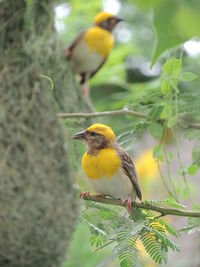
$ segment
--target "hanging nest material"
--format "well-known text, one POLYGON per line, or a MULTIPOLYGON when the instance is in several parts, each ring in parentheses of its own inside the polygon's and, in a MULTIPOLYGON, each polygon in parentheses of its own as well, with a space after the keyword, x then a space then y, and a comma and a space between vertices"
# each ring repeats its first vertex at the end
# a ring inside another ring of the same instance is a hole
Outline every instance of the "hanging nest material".
POLYGON ((55 108, 64 105, 66 111, 73 111, 77 107, 87 109, 71 77, 66 85, 64 77, 70 74, 66 64, 59 69, 58 60, 62 58, 60 50, 52 33, 52 18, 47 11, 52 10, 51 1, 32 1, 27 1, 27 7, 24 0, 14 1, 2 0, 0 4, 0 24, 3 30, 0 39, 0 152, 0 266, 7 267, 59 267, 64 257, 74 229, 77 216, 77 205, 72 187, 70 165, 67 157, 70 153, 65 141, 63 128, 57 117, 55 108), (49 81, 40 75, 51 74, 52 81, 57 76, 54 86, 58 104, 56 106, 49 81), (29 23, 25 20, 29 17, 29 23))

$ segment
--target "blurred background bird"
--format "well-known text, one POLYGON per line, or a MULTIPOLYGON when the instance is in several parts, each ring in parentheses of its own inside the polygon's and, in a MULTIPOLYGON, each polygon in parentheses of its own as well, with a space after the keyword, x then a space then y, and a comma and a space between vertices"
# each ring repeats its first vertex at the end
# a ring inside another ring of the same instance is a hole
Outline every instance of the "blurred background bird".
MULTIPOLYGON (((83 155, 82 160, 82 167, 91 183, 92 187, 96 193, 105 196, 109 196, 118 199, 122 199, 122 204, 127 203, 128 211, 131 212, 131 207, 132 199, 136 199, 137 196, 142 201, 142 196, 141 191, 138 180, 138 176, 133 162, 129 156, 118 144, 113 130, 109 127, 103 124, 94 124, 85 130, 74 135, 74 139, 78 139, 82 141, 87 145, 88 151, 83 155)), ((89 196, 89 192, 82 192, 81 195, 82 197, 89 196)))
POLYGON ((94 23, 92 27, 86 30, 83 30, 75 39, 69 47, 65 50, 65 54, 66 58, 70 61, 75 72, 80 75, 80 84, 84 86, 82 86, 83 95, 88 96, 89 92, 89 88, 87 84, 87 81, 96 74, 106 61, 109 55, 114 44, 114 39, 112 35, 112 32, 115 27, 122 19, 111 14, 107 12, 99 12, 94 19, 94 23))

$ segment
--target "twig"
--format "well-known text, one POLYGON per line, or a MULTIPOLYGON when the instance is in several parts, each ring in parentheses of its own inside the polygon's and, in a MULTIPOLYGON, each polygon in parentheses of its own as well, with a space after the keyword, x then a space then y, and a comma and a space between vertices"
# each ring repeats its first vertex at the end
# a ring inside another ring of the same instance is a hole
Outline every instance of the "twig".
POLYGON ((86 118, 86 119, 99 117, 112 116, 125 115, 129 115, 140 118, 144 118, 148 117, 144 114, 139 112, 132 111, 127 109, 121 109, 123 110, 107 111, 103 112, 85 113, 60 113, 57 115, 61 118, 86 118))
MULTIPOLYGON (((158 212, 163 216, 168 215, 178 216, 185 217, 191 217, 200 218, 200 212, 196 211, 186 210, 177 209, 173 208, 167 208, 147 203, 141 202, 132 202, 132 207, 135 207, 143 209, 150 210, 158 212)), ((115 205, 119 206, 123 206, 121 200, 101 197, 97 196, 91 196, 89 197, 83 197, 84 200, 97 202, 107 204, 115 205)))
MULTIPOLYGON (((183 171, 184 166, 181 159, 180 146, 179 140, 178 137, 174 131, 172 129, 172 134, 173 134, 177 147, 176 145, 177 149, 177 155, 179 163, 180 166, 183 171)), ((189 196, 191 200, 193 206, 195 204, 192 194, 192 192, 191 191, 187 180, 185 171, 180 172, 182 173, 183 180, 187 189, 189 196)))
MULTIPOLYGON (((68 118, 83 118, 87 119, 101 117, 111 116, 128 115, 138 118, 146 118, 149 116, 145 114, 127 109, 121 109, 123 110, 108 111, 102 112, 84 113, 57 113, 58 117, 65 119, 68 118)), ((183 128, 198 129, 200 129, 200 124, 196 123, 187 123, 189 124, 178 123, 179 126, 183 128)), ((159 122, 164 120, 158 120, 159 122)))
POLYGON ((174 198, 177 202, 177 200, 170 189, 166 181, 165 180, 163 173, 162 173, 159 160, 157 160, 157 165, 160 176, 163 183, 169 194, 173 195, 174 198))
POLYGON ((195 129, 200 129, 200 124, 196 123, 189 123, 185 124, 179 124, 180 127, 184 128, 188 129, 186 128, 195 129))

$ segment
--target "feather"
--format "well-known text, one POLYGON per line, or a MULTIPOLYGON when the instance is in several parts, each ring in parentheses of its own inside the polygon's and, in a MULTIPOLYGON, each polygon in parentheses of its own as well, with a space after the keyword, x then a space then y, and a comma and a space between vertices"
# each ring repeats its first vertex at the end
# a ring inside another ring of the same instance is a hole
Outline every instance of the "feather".
POLYGON ((72 54, 73 50, 76 46, 78 42, 82 39, 86 31, 87 30, 83 30, 74 40, 70 45, 65 51, 66 58, 69 60, 72 54))
POLYGON ((122 148, 118 147, 117 151, 118 151, 120 158, 121 158, 122 166, 124 172, 130 179, 138 197, 142 202, 142 195, 140 187, 138 181, 138 177, 136 169, 134 164, 131 158, 130 157, 122 148))

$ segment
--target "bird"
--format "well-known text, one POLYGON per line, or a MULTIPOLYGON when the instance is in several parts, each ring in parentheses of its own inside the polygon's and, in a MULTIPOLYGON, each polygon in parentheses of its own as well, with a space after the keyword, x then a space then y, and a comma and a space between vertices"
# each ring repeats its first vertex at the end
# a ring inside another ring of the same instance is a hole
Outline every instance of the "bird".
MULTIPOLYGON (((77 133, 73 137, 74 139, 81 140, 87 147, 87 152, 85 152, 82 158, 82 167, 88 178, 94 191, 98 196, 107 197, 111 197, 115 199, 121 199, 123 205, 127 204, 128 210, 130 214, 131 208, 132 200, 135 200, 137 196, 142 202, 142 195, 139 183, 139 180, 135 166, 131 158, 123 149, 118 143, 115 135, 112 129, 108 126, 100 123, 96 123, 87 128, 87 129, 77 133)), ((90 196, 90 194, 87 190, 86 192, 81 192, 81 198, 84 198, 86 196, 90 196)))
POLYGON ((80 75, 81 79, 79 80, 81 85, 85 84, 90 78, 94 76, 103 65, 106 61, 109 55, 114 44, 114 40, 112 32, 115 27, 122 19, 110 13, 106 12, 101 12, 96 15, 94 19, 93 26, 88 29, 81 31, 71 44, 65 51, 65 55, 67 59, 71 62, 72 67, 76 73, 80 75))

